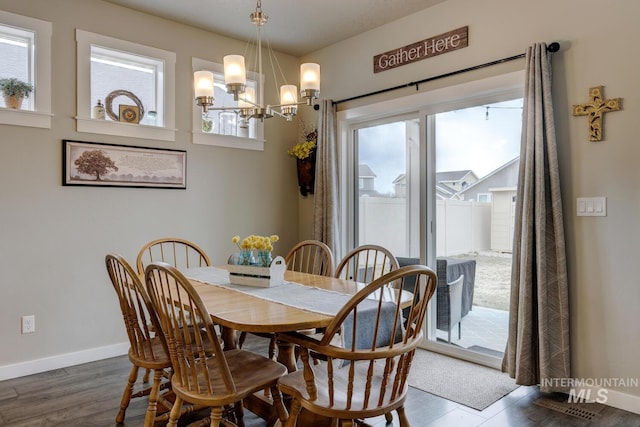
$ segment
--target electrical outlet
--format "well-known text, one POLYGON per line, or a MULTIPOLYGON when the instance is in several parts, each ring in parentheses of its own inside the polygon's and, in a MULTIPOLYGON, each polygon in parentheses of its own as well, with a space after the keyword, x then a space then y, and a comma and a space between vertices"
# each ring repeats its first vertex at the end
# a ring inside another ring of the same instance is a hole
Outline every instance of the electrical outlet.
POLYGON ((22 319, 22 334, 32 333, 35 332, 35 315, 29 315, 27 316, 23 316, 22 319))

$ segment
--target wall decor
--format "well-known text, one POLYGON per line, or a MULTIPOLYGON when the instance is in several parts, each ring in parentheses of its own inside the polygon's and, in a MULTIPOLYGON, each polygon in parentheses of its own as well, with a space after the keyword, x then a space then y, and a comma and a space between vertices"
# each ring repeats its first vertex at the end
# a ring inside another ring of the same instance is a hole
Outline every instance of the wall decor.
POLYGON ((135 103, 138 109, 139 114, 138 121, 139 122, 143 119, 145 112, 144 108, 141 101, 136 95, 129 91, 125 90, 114 90, 107 95, 105 99, 105 109, 107 114, 112 120, 116 121, 120 121, 119 115, 116 114, 113 110, 113 100, 120 96, 124 96, 128 98, 135 103))
POLYGON ((139 108, 136 106, 119 104, 119 121, 122 122, 138 124, 139 120, 139 108))
POLYGON ((606 112, 618 111, 622 109, 622 98, 604 99, 603 92, 603 86, 597 86, 589 89, 589 102, 577 105, 573 105, 573 116, 588 116, 589 134, 589 142, 597 142, 602 140, 604 131, 603 119, 606 112))
POLYGON ((181 150, 150 148, 68 140, 63 140, 63 186, 91 186, 142 187, 186 189, 186 151, 181 150))
POLYGON ((377 73, 415 62, 460 49, 468 46, 468 26, 466 26, 398 48, 373 56, 373 72, 377 73))

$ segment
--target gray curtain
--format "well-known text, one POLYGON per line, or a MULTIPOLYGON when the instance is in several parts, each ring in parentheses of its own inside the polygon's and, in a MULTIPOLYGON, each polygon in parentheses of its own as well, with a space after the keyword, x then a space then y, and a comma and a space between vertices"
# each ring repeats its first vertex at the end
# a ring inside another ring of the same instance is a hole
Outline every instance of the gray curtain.
POLYGON ((527 48, 522 140, 514 235, 509 331, 508 341, 501 369, 522 385, 541 385, 542 392, 565 391, 555 379, 570 378, 569 315, 565 245, 551 86, 551 59, 544 43, 539 43, 527 48))
POLYGON ((318 132, 316 162, 316 169, 314 207, 314 238, 323 242, 330 247, 336 260, 340 260, 339 218, 340 214, 339 203, 338 157, 337 134, 336 107, 332 100, 322 100, 320 106, 320 113, 318 119, 318 132))

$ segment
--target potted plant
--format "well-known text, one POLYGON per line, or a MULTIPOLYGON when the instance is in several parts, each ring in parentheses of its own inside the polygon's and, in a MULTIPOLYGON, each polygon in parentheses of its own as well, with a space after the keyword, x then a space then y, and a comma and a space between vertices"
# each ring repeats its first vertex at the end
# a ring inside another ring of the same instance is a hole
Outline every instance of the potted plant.
POLYGON ((6 107, 14 109, 20 109, 24 97, 28 98, 33 90, 33 85, 15 78, 2 78, 0 81, 0 91, 2 91, 6 107))

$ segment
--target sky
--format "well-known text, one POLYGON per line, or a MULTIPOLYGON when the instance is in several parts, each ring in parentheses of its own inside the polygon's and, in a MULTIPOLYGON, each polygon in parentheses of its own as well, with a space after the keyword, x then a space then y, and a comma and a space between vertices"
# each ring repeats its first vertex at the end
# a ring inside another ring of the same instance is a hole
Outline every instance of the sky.
MULTIPOLYGON (((470 169, 480 178, 518 156, 520 151, 522 99, 504 102, 441 113, 436 116, 436 172, 470 169)), ((397 122, 389 124, 361 129, 359 135, 359 162, 369 165, 376 175, 375 188, 381 193, 393 193, 393 180, 405 172, 406 156, 404 122, 397 122)))

